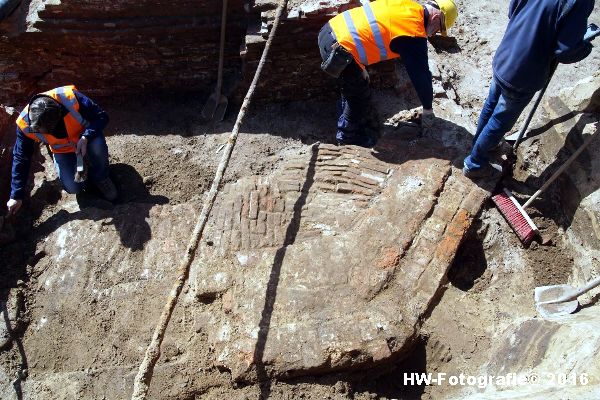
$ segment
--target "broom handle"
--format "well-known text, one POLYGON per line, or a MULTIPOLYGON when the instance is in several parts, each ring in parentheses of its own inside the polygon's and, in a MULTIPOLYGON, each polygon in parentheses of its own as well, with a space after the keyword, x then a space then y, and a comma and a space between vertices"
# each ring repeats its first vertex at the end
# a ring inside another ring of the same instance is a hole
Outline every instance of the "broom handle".
POLYGON ((564 170, 570 166, 570 165, 580 154, 589 144, 600 130, 600 128, 596 128, 596 131, 588 137, 582 145, 571 156, 542 186, 538 191, 536 191, 522 207, 525 208, 529 206, 549 185, 553 183, 556 179, 564 170))
POLYGON ((546 82, 544 86, 539 93, 535 102, 526 120, 520 130, 517 138, 513 146, 513 150, 515 153, 531 121, 540 103, 556 69, 558 65, 558 61, 554 61, 551 67, 550 73, 546 82))
POLYGON ((579 296, 593 289, 599 285, 600 285, 600 276, 596 278, 587 283, 586 285, 582 287, 577 289, 576 294, 577 292, 577 296, 579 296))

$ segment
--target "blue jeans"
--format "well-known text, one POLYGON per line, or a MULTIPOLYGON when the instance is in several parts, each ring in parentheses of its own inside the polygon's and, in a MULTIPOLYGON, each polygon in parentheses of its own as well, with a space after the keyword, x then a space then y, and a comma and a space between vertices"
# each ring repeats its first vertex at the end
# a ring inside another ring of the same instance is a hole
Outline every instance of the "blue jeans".
MULTIPOLYGON (((89 162, 88 169, 88 179, 94 182, 99 182, 107 178, 109 174, 108 148, 103 134, 99 134, 89 141, 87 147, 87 158, 89 162)), ((84 188, 86 182, 78 183, 74 181, 74 177, 76 170, 76 154, 74 153, 58 153, 54 154, 54 164, 60 180, 63 185, 65 190, 69 193, 74 194, 80 193, 84 188)))
POLYGON ((464 165, 468 170, 475 170, 489 165, 489 151, 493 149, 498 144, 505 134, 512 128, 524 109, 533 97, 534 93, 519 93, 501 86, 494 78, 491 83, 490 90, 479 117, 476 134, 473 140, 473 147, 470 155, 465 158, 464 165))

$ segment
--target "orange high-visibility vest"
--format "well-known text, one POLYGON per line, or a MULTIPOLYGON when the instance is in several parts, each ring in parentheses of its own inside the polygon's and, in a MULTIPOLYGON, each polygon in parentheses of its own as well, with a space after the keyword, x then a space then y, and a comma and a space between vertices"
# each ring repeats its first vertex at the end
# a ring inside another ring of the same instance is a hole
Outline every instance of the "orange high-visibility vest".
POLYGON ((84 120, 79 111, 79 104, 75 95, 74 91, 78 89, 73 85, 59 87, 43 93, 42 94, 52 98, 64 106, 68 110, 68 114, 63 118, 67 133, 67 138, 57 138, 50 134, 43 134, 39 132, 35 132, 31 129, 28 111, 29 111, 29 105, 26 106, 20 114, 16 121, 17 125, 26 136, 34 140, 48 145, 53 153, 67 153, 76 151, 76 145, 82 134, 89 125, 88 121, 84 120))
POLYGON ((364 66, 399 57, 400 56, 390 50, 389 45, 392 39, 400 36, 421 37, 427 38, 424 22, 424 7, 412 0, 378 0, 344 12, 332 18, 329 22, 338 43, 352 54, 357 62, 364 66))

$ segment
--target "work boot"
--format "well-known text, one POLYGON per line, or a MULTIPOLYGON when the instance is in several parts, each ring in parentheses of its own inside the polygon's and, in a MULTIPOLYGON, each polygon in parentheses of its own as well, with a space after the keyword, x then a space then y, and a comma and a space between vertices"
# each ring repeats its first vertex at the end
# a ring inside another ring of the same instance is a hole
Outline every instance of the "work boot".
POLYGON ((501 139, 498 143, 493 146, 489 151, 490 153, 498 151, 502 148, 505 143, 508 143, 503 139, 501 139))
POLYGON ((118 194, 115 186, 111 179, 108 177, 101 181, 96 183, 97 188, 98 188, 102 195, 105 199, 111 202, 117 199, 118 194))
POLYGON ((364 114, 365 114, 362 120, 361 126, 363 126, 365 130, 372 132, 376 135, 380 133, 383 125, 380 118, 378 110, 370 103, 364 114))
POLYGON ((338 146, 350 145, 354 145, 367 148, 373 148, 378 140, 368 135, 359 135, 348 139, 337 139, 338 146))
POLYGON ((471 179, 479 179, 484 178, 490 180, 494 180, 501 177, 503 173, 502 167, 499 165, 490 163, 480 168, 476 169, 468 169, 465 165, 463 168, 463 174, 467 177, 471 179))

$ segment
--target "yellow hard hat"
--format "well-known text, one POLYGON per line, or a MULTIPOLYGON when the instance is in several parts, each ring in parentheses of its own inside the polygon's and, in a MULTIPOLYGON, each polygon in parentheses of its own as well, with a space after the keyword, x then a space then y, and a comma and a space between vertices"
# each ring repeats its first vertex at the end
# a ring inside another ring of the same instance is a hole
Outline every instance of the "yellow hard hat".
POLYGON ((457 7, 454 0, 435 0, 440 9, 444 16, 444 25, 442 29, 442 35, 446 36, 446 30, 452 27, 457 19, 458 13, 457 7))

